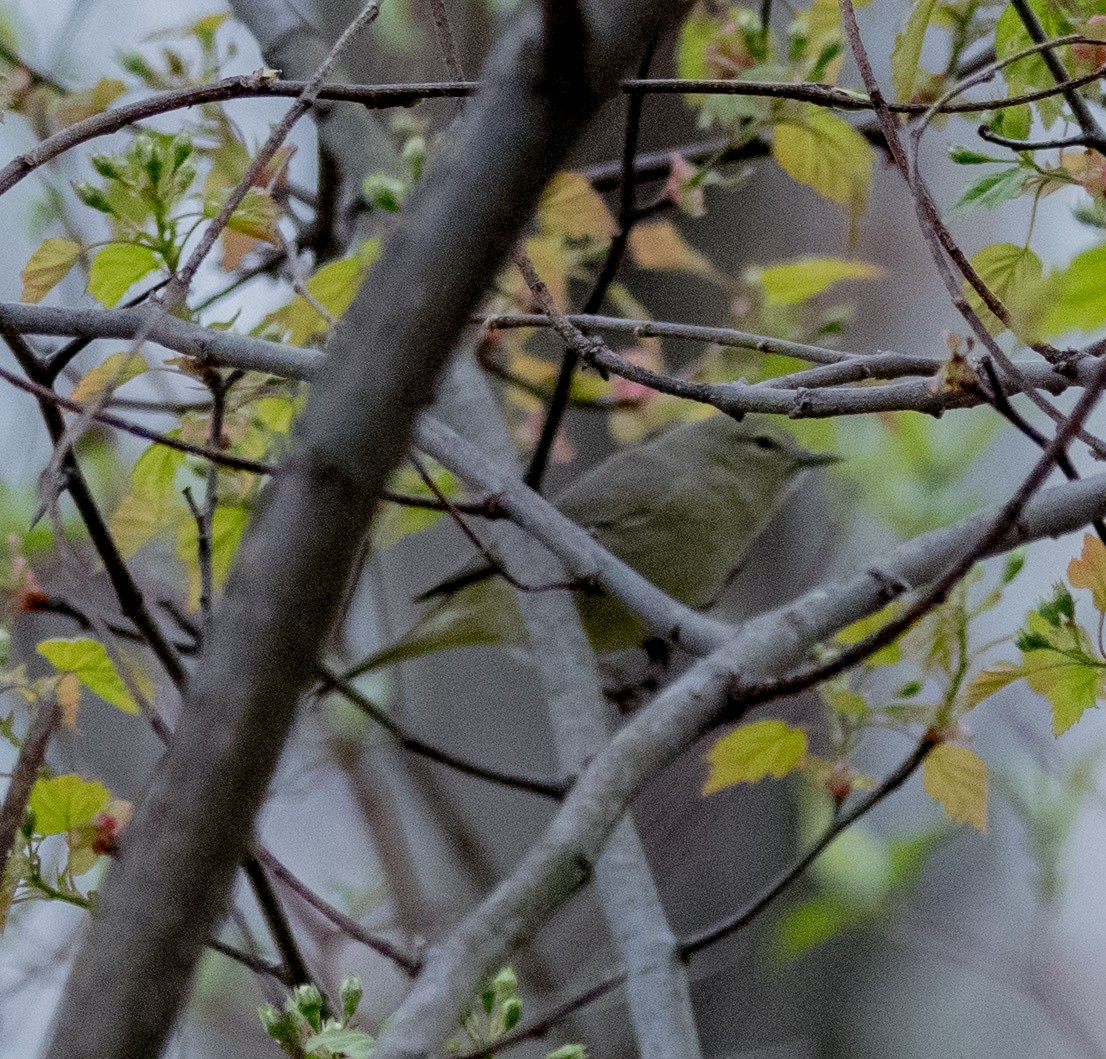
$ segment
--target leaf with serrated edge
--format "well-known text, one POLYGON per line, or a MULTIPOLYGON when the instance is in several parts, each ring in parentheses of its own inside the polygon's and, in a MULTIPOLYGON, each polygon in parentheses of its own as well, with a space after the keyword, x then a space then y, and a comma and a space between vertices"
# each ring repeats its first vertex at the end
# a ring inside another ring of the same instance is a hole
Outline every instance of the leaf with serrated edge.
POLYGON ((779 778, 798 768, 806 752, 807 740, 806 733, 779 720, 767 720, 744 725, 718 739, 707 753, 710 771, 701 793, 707 795, 742 782, 755 782, 768 776, 779 778))
POLYGON ((151 248, 140 244, 114 243, 106 246, 97 252, 91 263, 88 280, 88 292, 106 308, 114 307, 134 284, 161 266, 161 260, 151 248))
POLYGON ((923 767, 923 784, 927 793, 942 806, 947 817, 954 822, 967 822, 982 833, 986 833, 988 813, 988 767, 971 748, 945 743, 934 748, 926 758, 923 767))
POLYGON ((27 807, 35 814, 35 832, 40 835, 62 834, 87 823, 106 808, 111 799, 110 792, 100 783, 86 780, 73 772, 49 779, 41 779, 36 782, 31 792, 27 807))
POLYGON ((94 640, 83 638, 71 639, 51 639, 40 642, 36 650, 60 671, 73 674, 89 690, 126 713, 139 714, 139 708, 103 645, 94 640))

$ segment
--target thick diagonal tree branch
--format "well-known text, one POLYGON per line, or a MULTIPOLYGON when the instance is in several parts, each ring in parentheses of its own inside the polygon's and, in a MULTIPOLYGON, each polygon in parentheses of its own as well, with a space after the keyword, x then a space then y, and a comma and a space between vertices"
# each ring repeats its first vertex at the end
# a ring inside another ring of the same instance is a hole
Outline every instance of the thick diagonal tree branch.
MULTIPOLYGON (((997 514, 995 510, 907 541, 853 578, 822 585, 784 607, 747 622, 728 643, 687 671, 597 753, 545 832, 514 872, 443 942, 429 949, 414 989, 378 1042, 373 1059, 419 1059, 432 1053, 450 1033, 458 1010, 470 999, 481 975, 515 946, 530 937, 587 881, 591 867, 629 805, 650 778, 713 726, 740 714, 729 696, 737 675, 744 681, 768 680, 796 669, 814 647, 845 626, 878 610, 897 595, 936 581, 972 548, 997 514)), ((1008 550, 1023 543, 1076 530, 1106 512, 1106 474, 1043 491, 1027 504, 1019 519, 992 552, 1008 550)))
POLYGON ((680 10, 659 0, 621 0, 599 6, 545 6, 549 27, 536 9, 525 10, 490 61, 483 86, 450 147, 432 172, 339 326, 295 434, 290 454, 267 492, 246 538, 190 683, 175 741, 133 824, 121 861, 109 876, 66 991, 48 1055, 53 1059, 146 1059, 159 1054, 183 1001, 205 937, 224 912, 234 869, 251 838, 253 822, 300 699, 312 678, 372 513, 406 448, 413 419, 433 395, 434 384, 456 339, 526 221, 541 190, 601 101, 614 93, 625 67, 680 10))

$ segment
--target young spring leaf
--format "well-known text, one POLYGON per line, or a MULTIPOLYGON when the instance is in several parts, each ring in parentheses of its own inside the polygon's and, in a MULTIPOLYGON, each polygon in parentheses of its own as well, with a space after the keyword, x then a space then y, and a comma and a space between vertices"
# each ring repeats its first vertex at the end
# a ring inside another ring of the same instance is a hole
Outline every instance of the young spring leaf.
POLYGON ((81 246, 72 240, 61 238, 51 238, 43 241, 34 252, 21 273, 22 284, 21 301, 32 303, 40 302, 44 296, 68 275, 80 254, 81 246))
POLYGON ((141 244, 127 243, 113 243, 104 247, 96 254, 91 263, 88 281, 88 292, 105 307, 111 308, 120 301, 132 285, 160 267, 162 259, 149 247, 141 244))
POLYGON ((544 235, 553 235, 568 239, 588 239, 600 242, 608 241, 616 232, 617 226, 604 200, 582 174, 573 172, 561 172, 556 174, 541 197, 537 212, 538 229, 544 235))
POLYGON ((37 651, 60 671, 74 674, 83 686, 106 701, 127 713, 138 714, 139 708, 103 645, 97 641, 86 638, 44 640, 37 645, 37 651))
POLYGON ((923 764, 923 784, 927 793, 944 808, 947 817, 954 822, 967 822, 981 832, 986 832, 988 813, 988 777, 987 766, 971 748, 945 743, 933 748, 923 764))
POLYGON ((73 772, 49 779, 39 779, 35 784, 30 795, 28 807, 34 815, 36 833, 44 836, 66 833, 87 823, 106 808, 111 800, 110 792, 100 783, 86 780, 73 772))
POLYGON ((84 375, 70 394, 72 400, 83 403, 97 402, 108 390, 113 391, 128 381, 148 371, 146 361, 139 353, 123 351, 111 355, 84 375))
POLYGON ((1106 246, 1099 246, 1077 255, 1067 267, 1049 277, 1049 308, 1041 324, 1040 331, 1044 337, 1056 337, 1071 331, 1092 331, 1106 324, 1106 299, 1102 295, 1102 277, 1106 272, 1106 246))
POLYGON ((323 1056, 330 1057, 341 1055, 347 1059, 370 1059, 374 1046, 373 1037, 361 1030, 333 1025, 325 1028, 305 1042, 304 1053, 309 1056, 323 1056))
POLYGON ((663 220, 633 226, 629 238, 630 253, 637 267, 653 270, 681 271, 706 276, 714 275, 714 271, 709 261, 689 244, 671 221, 663 220))
POLYGON ((129 559, 144 545, 158 534, 188 516, 176 488, 176 475, 186 460, 184 452, 153 443, 137 460, 131 474, 131 491, 122 498, 111 519, 111 531, 124 557, 129 559))
POLYGON ((882 269, 866 262, 811 256, 773 266, 746 270, 746 278, 763 290, 767 305, 774 306, 798 304, 828 289, 837 283, 849 280, 877 279, 883 275, 882 269))
POLYGON ((991 667, 976 674, 969 683, 966 693, 966 703, 970 709, 1004 688, 1011 683, 1025 676, 1024 668, 1008 662, 998 662, 991 667))
POLYGON ((936 5, 936 0, 915 0, 905 28, 896 36, 891 57, 891 77, 897 100, 910 103, 914 95, 914 88, 918 78, 920 58, 927 30, 936 5))
POLYGON ((1085 631, 1079 626, 1069 622, 1052 620, 1053 606, 1047 604, 1028 614, 1026 628, 1018 637, 1018 645, 1022 652, 1022 665, 1030 688, 1048 699, 1052 707, 1054 735, 1060 735, 1078 721, 1085 711, 1096 706, 1098 698, 1106 693, 1106 665, 1096 654, 1085 631), (1042 613, 1048 605, 1048 615, 1042 613))
POLYGON ((779 720, 766 720, 744 725, 718 739, 706 754, 711 769, 702 789, 704 796, 743 782, 756 782, 768 776, 780 778, 797 768, 806 753, 807 739, 806 733, 779 720))
POLYGON ((864 209, 868 195, 874 161, 872 148, 860 133, 842 119, 823 109, 808 105, 789 114, 774 127, 772 153, 775 160, 791 177, 834 203, 847 207, 855 220, 864 209))
MULTIPOLYGON (((984 248, 971 257, 971 264, 987 286, 1007 308, 1014 328, 1019 331, 1030 325, 1030 318, 1040 312, 1043 266, 1039 256, 1027 247, 1009 243, 999 243, 984 248)), ((977 292, 965 281, 963 286, 965 298, 992 333, 1000 333, 1005 327, 986 307, 977 292)))

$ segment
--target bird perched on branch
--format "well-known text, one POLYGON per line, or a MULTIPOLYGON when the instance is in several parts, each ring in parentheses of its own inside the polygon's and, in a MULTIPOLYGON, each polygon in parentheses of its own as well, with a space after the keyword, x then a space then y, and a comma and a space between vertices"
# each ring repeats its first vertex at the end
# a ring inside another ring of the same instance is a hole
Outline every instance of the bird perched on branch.
MULTIPOLYGON (((553 501, 560 511, 593 534, 602 545, 673 598, 697 610, 714 604, 740 567, 749 550, 806 469, 834 462, 836 457, 807 450, 785 435, 748 420, 740 423, 725 415, 716 414, 668 429, 652 439, 617 452, 581 476, 553 501)), ((523 645, 525 640, 511 587, 485 563, 450 578, 419 596, 431 606, 400 641, 358 664, 349 675, 450 647, 483 644, 523 645)), ((643 644, 648 634, 638 618, 606 592, 580 592, 576 600, 585 629, 596 651, 611 651, 643 644)))

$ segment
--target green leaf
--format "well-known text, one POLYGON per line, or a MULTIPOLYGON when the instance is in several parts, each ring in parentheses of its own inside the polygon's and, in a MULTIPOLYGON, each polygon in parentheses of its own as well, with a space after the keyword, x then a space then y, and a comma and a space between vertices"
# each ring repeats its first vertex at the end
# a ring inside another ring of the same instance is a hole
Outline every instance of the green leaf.
POLYGON ((1058 736, 1075 724, 1086 710, 1097 706, 1097 699, 1106 693, 1106 671, 1100 666, 1077 660, 1051 650, 1030 650, 1023 655, 1023 665, 1029 687, 1049 700, 1052 707, 1053 733, 1058 736))
POLYGON ((964 147, 954 146, 949 149, 949 159, 956 164, 965 165, 988 164, 1005 164, 1007 159, 986 155, 964 147))
MULTIPOLYGON (((379 254, 379 238, 367 239, 355 254, 325 265, 307 280, 306 287, 313 300, 337 320, 349 306, 369 268, 379 254)), ((273 326, 283 332, 288 342, 297 345, 303 345, 327 333, 331 323, 306 299, 297 295, 291 302, 267 316, 262 326, 273 326)))
POLYGON ((79 381, 69 396, 74 402, 89 403, 99 401, 105 393, 112 392, 128 381, 149 370, 145 360, 139 353, 123 351, 110 355, 100 364, 89 370, 79 381))
POLYGON ((968 706, 973 707, 1027 674, 1023 668, 1008 662, 999 662, 990 668, 982 671, 974 676, 967 687, 966 700, 968 706))
POLYGON ((1106 272, 1106 246, 1099 246, 1076 256, 1066 268, 1049 277, 1048 290, 1049 308, 1041 324, 1040 331, 1044 337, 1056 337, 1075 330, 1092 331, 1106 324, 1106 292, 1103 287, 1102 277, 1106 272))
POLYGON ((797 959, 813 948, 828 941, 857 922, 858 914, 836 895, 826 894, 809 899, 791 908, 781 919, 775 933, 775 944, 781 956, 787 959, 797 959))
POLYGON ((374 1040, 370 1035, 361 1030, 336 1026, 329 1026, 310 1038, 304 1045, 304 1053, 309 1056, 343 1056, 347 1059, 370 1059, 374 1045, 374 1040))
MULTIPOLYGON (((1026 247, 1008 243, 999 243, 984 248, 971 257, 971 263, 985 284, 1007 308, 1014 330, 1020 332, 1032 328, 1031 318, 1039 313, 1041 302, 1043 265, 1037 254, 1026 247)), ((1002 331, 1004 327, 985 305, 974 289, 966 281, 963 286, 965 298, 993 334, 1002 331)))
POLYGON ((106 808, 111 800, 110 792, 100 783, 86 780, 73 773, 50 778, 36 780, 27 805, 34 815, 36 834, 45 836, 65 833, 88 823, 106 808))
MULTIPOLYGON (((218 505, 215 511, 211 533, 211 574, 214 589, 220 588, 224 585, 250 517, 250 510, 243 506, 218 505)), ((201 586, 201 576, 198 559, 198 530, 194 519, 188 519, 182 522, 178 534, 176 552, 178 557, 187 564, 189 579, 189 605, 193 609, 199 605, 201 586)))
POLYGON ((82 684, 99 697, 127 713, 138 714, 139 708, 103 645, 97 641, 85 638, 71 639, 51 639, 40 642, 36 651, 62 672, 73 673, 82 684))
POLYGON ((874 156, 871 146, 851 125, 822 108, 806 105, 785 117, 774 127, 772 153, 778 164, 793 178, 834 203, 847 207, 855 220, 864 209, 870 187, 874 156))
POLYGON ((969 748, 944 742, 930 751, 923 765, 923 784, 927 793, 944 808, 947 817, 954 822, 967 822, 982 833, 986 832, 988 811, 988 773, 986 764, 969 748))
POLYGON ((779 720, 767 720, 744 725, 718 739, 708 752, 707 759, 710 764, 710 771, 702 789, 702 795, 708 795, 741 782, 755 782, 767 776, 780 778, 797 768, 805 755, 807 747, 806 733, 779 720))
POLYGON ((187 513, 177 497, 176 476, 185 461, 185 454, 181 451, 153 443, 137 460, 131 474, 131 490, 122 500, 112 515, 111 531, 124 557, 129 559, 144 545, 159 533, 177 523, 187 513))
MULTIPOLYGON (((858 643, 879 630, 897 615, 902 609, 901 603, 893 602, 879 611, 848 626, 837 633, 835 639, 838 643, 848 646, 858 643)), ((901 647, 902 635, 889 644, 881 648, 866 659, 866 666, 875 667, 894 665, 902 659, 901 647)))
POLYGON ((976 206, 991 208, 1003 202, 1012 200, 1021 196, 1025 189, 1030 173, 1020 165, 1015 165, 994 173, 988 174, 980 178, 969 187, 955 204, 950 212, 964 212, 976 206))
POLYGON ((129 243, 113 243, 102 248, 92 260, 88 281, 88 292, 103 305, 110 308, 118 303, 134 283, 160 267, 162 261, 152 249, 144 245, 129 243))
POLYGON ((81 249, 79 244, 68 239, 52 238, 43 241, 34 252, 21 273, 22 285, 21 301, 36 304, 69 273, 79 256, 81 249))
POLYGON ((816 257, 810 256, 775 266, 749 269, 746 274, 748 281, 760 286, 764 293, 766 303, 771 306, 798 304, 826 290, 837 283, 849 280, 876 279, 882 277, 884 271, 873 264, 830 257, 816 257))
MULTIPOLYGON (((1011 96, 1021 95, 1035 90, 1053 87, 1056 83, 1040 53, 1035 53, 1003 68, 1002 74, 1006 81, 1011 96)), ((996 22, 994 35, 995 53, 1000 60, 1032 46, 1034 42, 1016 9, 1008 3, 996 22)), ((1029 0, 1029 5, 1035 13, 1047 37, 1052 38, 1063 36, 1072 30, 1072 23, 1062 15, 1058 6, 1046 0, 1029 0)), ((1056 95, 1038 101, 1035 105, 1045 127, 1050 127, 1063 111, 1063 97, 1056 95)))
MULTIPOLYGON (((227 229, 256 239, 279 245, 277 222, 280 215, 280 208, 269 192, 262 188, 250 188, 239 205, 232 213, 227 223, 227 229)), ((219 214, 217 209, 212 216, 219 214)))
POLYGON ((891 57, 892 84, 898 101, 908 102, 912 100, 919 70, 919 62, 926 34, 937 0, 916 0, 904 30, 896 35, 891 57))
MULTIPOLYGON (((444 513, 440 510, 388 503, 381 511, 374 524, 374 538, 380 547, 390 547, 408 535, 422 531, 440 520, 444 513)), ((403 466, 395 473, 390 484, 390 489, 395 492, 435 499, 435 495, 430 491, 417 471, 412 466, 403 466)), ((455 476, 436 463, 426 469, 442 494, 448 498, 456 497, 462 483, 455 476)))

